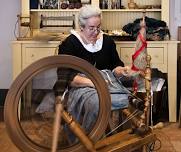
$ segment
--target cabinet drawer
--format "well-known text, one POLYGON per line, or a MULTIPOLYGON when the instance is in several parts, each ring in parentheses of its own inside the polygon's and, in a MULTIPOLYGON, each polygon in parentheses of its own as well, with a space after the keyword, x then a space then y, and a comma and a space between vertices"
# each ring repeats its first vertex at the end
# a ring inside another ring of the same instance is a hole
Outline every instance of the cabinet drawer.
MULTIPOLYGON (((150 54, 151 56, 151 63, 154 64, 164 64, 164 48, 160 47, 160 48, 158 47, 156 48, 147 48, 149 56, 150 54)), ((119 53, 122 60, 125 64, 131 64, 132 62, 132 56, 134 53, 134 48, 121 47, 120 50, 120 52, 119 53)))
POLYGON ((23 51, 23 59, 22 57, 23 61, 22 66, 24 68, 34 62, 41 58, 49 56, 54 55, 55 51, 56 48, 52 47, 45 47, 47 48, 43 47, 25 47, 23 51))

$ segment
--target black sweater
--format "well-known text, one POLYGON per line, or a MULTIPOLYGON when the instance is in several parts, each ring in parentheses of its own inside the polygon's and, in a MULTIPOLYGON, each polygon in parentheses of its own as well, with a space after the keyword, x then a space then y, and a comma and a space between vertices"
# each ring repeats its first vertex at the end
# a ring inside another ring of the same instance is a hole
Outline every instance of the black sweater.
POLYGON ((95 65, 96 68, 100 70, 105 69, 113 70, 116 66, 124 66, 123 62, 120 60, 118 54, 116 50, 116 46, 112 38, 104 34, 103 37, 103 45, 101 50, 97 52, 93 53, 90 52, 86 50, 82 44, 76 36, 71 34, 66 40, 62 42, 62 43, 59 47, 59 54, 66 54, 75 56, 83 59, 87 61, 93 65, 95 65))
MULTIPOLYGON (((123 62, 120 60, 116 49, 116 45, 113 40, 113 39, 108 36, 104 34, 103 37, 103 45, 101 50, 97 52, 93 53, 92 53, 85 49, 81 42, 79 40, 75 35, 72 34, 69 36, 60 44, 59 49, 59 54, 63 54, 72 55, 83 59, 87 61, 93 65, 98 69, 100 70, 107 69, 112 70, 117 66, 124 66, 123 62)), ((77 73, 77 71, 70 69, 64 69, 58 68, 57 72, 58 76, 58 80, 55 85, 54 87, 55 93, 56 96, 62 94, 67 86, 69 86, 70 82, 72 81, 74 77, 77 73)))

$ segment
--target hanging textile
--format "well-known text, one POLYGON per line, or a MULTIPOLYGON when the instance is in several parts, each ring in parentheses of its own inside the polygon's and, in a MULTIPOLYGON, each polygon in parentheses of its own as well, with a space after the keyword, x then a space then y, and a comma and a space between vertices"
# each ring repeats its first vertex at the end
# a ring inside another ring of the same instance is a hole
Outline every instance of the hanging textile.
POLYGON ((144 71, 146 67, 146 63, 147 49, 146 34, 146 27, 145 22, 145 18, 143 15, 143 19, 140 24, 141 27, 139 33, 137 37, 135 49, 134 55, 133 53, 132 58, 132 65, 131 69, 134 71, 144 71))

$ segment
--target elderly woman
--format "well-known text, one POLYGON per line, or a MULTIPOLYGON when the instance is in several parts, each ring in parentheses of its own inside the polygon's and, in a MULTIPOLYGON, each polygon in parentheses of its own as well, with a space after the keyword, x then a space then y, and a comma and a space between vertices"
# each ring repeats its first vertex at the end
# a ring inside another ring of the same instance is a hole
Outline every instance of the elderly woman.
MULTIPOLYGON (((108 81, 111 79, 112 86, 109 86, 112 102, 112 109, 118 109, 127 107, 128 103, 128 95, 121 83, 116 79, 128 73, 127 72, 128 68, 124 66, 123 62, 120 59, 116 50, 116 46, 112 38, 104 34, 101 30, 101 23, 102 15, 100 9, 90 5, 86 5, 80 9, 78 19, 80 28, 78 31, 72 30, 70 35, 60 44, 59 49, 59 54, 66 54, 75 56, 83 59, 87 61, 93 65, 99 70, 100 70, 104 78, 108 81)), ((93 125, 96 119, 98 113, 99 107, 99 103, 97 93, 91 80, 84 75, 72 70, 66 70, 58 69, 58 80, 55 86, 56 93, 65 91, 61 89, 63 85, 65 89, 68 84, 69 91, 68 104, 68 110, 73 116, 83 127, 86 131, 90 131, 90 129, 93 125)))
MULTIPOLYGON (((124 108, 128 106, 128 92, 123 86, 121 82, 119 81, 122 76, 127 74, 128 67, 124 67, 123 62, 119 58, 114 41, 109 36, 104 34, 101 30, 101 23, 102 15, 100 9, 90 5, 86 5, 80 9, 79 15, 78 17, 80 29, 76 31, 77 30, 72 30, 70 35, 60 44, 59 49, 59 54, 66 54, 75 56, 83 59, 87 61, 96 67, 100 71, 102 75, 105 79, 108 84, 109 91, 111 96, 112 110, 124 108)), ((58 68, 57 72, 58 74, 58 80, 54 87, 55 92, 55 96, 62 95, 68 87, 68 93, 67 110, 82 126, 88 133, 94 125, 99 109, 99 100, 97 92, 91 80, 83 74, 73 69, 58 68)), ((37 112, 41 112, 41 105, 37 110, 37 112)), ((54 99, 53 95, 51 94, 52 104, 54 99)), ((46 101, 49 100, 46 96, 46 101)))

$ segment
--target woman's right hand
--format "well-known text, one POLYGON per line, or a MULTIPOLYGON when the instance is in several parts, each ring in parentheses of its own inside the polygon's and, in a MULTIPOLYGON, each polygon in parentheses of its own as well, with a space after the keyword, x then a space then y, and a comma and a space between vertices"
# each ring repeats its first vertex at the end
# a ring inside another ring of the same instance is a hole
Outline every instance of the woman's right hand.
POLYGON ((95 87, 92 81, 88 78, 83 76, 77 75, 76 75, 71 83, 71 86, 74 87, 93 87, 94 88, 95 87))

